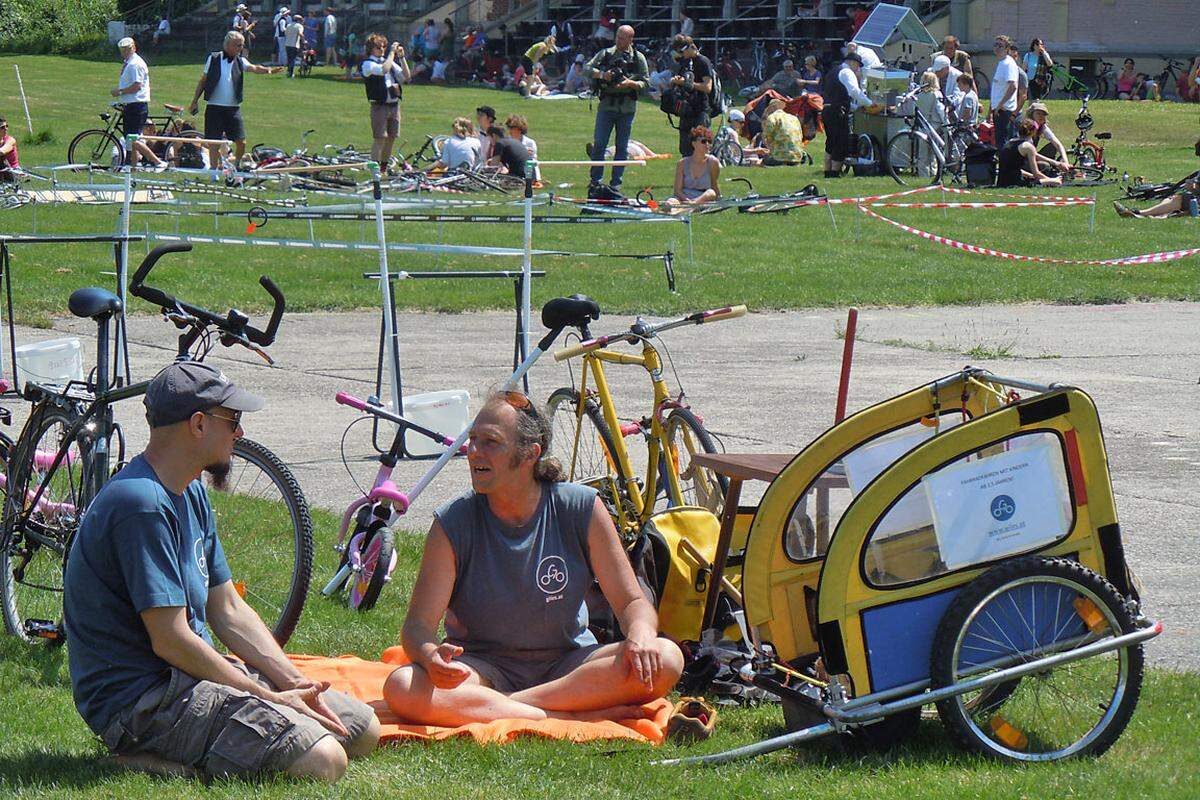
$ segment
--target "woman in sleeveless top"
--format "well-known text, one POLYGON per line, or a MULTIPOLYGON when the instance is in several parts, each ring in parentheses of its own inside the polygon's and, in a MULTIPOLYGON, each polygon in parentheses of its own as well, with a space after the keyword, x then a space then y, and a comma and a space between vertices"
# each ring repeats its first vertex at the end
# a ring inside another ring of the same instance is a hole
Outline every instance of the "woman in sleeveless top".
POLYGON ((390 709, 407 722, 451 726, 502 719, 618 720, 645 716, 641 704, 663 697, 680 678, 684 659, 678 645, 658 635, 657 612, 640 587, 610 517, 594 488, 564 482, 561 464, 546 456, 552 435, 549 420, 526 395, 516 392, 498 392, 489 397, 473 424, 468 452, 472 490, 436 510, 401 637, 411 663, 394 671, 384 684, 384 697, 390 709), (600 645, 590 630, 586 596, 596 580, 625 634, 625 641, 600 645), (444 622, 446 637, 437 636, 439 625, 444 622))
POLYGON ((720 198, 719 185, 720 161, 709 153, 713 140, 713 132, 706 126, 696 126, 691 130, 692 155, 681 158, 677 165, 674 188, 674 195, 665 201, 665 205, 674 208, 712 203, 720 198))
POLYGON ((1036 125, 1032 120, 1023 119, 1018 127, 1019 136, 1006 143, 998 153, 997 187, 1013 187, 1037 185, 1044 186, 1058 186, 1062 183, 1061 178, 1048 176, 1039 169, 1036 148, 1032 140, 1036 125))

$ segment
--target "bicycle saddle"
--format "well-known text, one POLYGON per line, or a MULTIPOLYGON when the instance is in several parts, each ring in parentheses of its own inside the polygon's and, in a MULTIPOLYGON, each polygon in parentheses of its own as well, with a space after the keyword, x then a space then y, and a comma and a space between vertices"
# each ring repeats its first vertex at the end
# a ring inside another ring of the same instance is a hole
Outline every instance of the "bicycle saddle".
POLYGON ((598 320, 600 316, 600 307, 595 301, 583 295, 576 294, 566 298, 555 298, 547 302, 542 309, 542 321, 544 326, 551 329, 557 329, 567 327, 582 327, 587 325, 589 320, 598 320))
POLYGON ((167 110, 173 113, 178 113, 182 112, 184 108, 183 106, 169 103, 163 103, 163 107, 167 110))
POLYGON ((108 290, 96 287, 89 287, 76 290, 69 296, 68 307, 73 315, 82 318, 90 318, 97 321, 108 319, 121 310, 121 303, 118 297, 108 290))

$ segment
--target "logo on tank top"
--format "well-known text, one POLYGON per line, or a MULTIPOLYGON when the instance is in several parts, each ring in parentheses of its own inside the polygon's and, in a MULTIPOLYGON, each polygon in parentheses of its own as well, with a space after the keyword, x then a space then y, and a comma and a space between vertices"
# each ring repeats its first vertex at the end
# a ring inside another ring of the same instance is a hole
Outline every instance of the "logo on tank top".
POLYGON ((194 541, 194 555, 197 567, 206 582, 209 577, 209 572, 204 547, 204 538, 201 536, 194 541))
POLYGON ((568 581, 567 565, 562 557, 555 555, 544 557, 539 563, 536 573, 536 581, 539 589, 549 596, 546 602, 561 599, 561 596, 555 597, 565 589, 568 581))

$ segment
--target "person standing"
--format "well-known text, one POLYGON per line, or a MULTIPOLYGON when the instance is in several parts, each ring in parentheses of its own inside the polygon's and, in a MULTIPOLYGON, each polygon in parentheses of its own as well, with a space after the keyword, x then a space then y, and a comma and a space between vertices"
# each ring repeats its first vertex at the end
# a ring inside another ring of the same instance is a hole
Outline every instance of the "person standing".
POLYGON ((338 62, 336 45, 338 32, 338 20, 332 8, 327 8, 324 20, 324 31, 325 63, 329 66, 336 66, 338 62))
POLYGON ((709 106, 710 97, 713 87, 713 70, 711 62, 701 54, 692 37, 681 34, 675 37, 672 44, 672 54, 677 60, 677 66, 670 84, 683 89, 689 99, 685 113, 679 118, 679 152, 683 157, 691 156, 694 140, 693 129, 702 128, 707 129, 710 121, 709 106))
MULTIPOLYGON (((616 44, 596 52, 588 65, 589 75, 600 84, 599 92, 600 100, 595 122, 591 153, 594 158, 603 154, 615 129, 616 137, 614 161, 626 161, 629 141, 636 112, 638 94, 645 86, 649 76, 648 66, 644 55, 633 48, 635 32, 630 25, 621 25, 616 32, 616 44)), ((603 165, 591 166, 590 174, 589 197, 597 190, 603 178, 603 165)), ((624 166, 612 166, 610 184, 611 190, 619 190, 623 178, 624 166)))
POLYGON ((822 118, 826 136, 824 174, 826 178, 840 178, 842 163, 852 151, 851 132, 851 115, 853 109, 871 105, 871 98, 860 88, 859 77, 862 67, 862 56, 853 49, 845 54, 840 70, 827 72, 822 88, 824 103, 822 118))
POLYGON ((168 38, 171 36, 171 26, 168 16, 162 16, 153 35, 152 44, 157 47, 168 38))
MULTIPOLYGON (((147 63, 138 55, 135 41, 130 37, 124 37, 117 44, 123 59, 123 64, 119 79, 119 86, 110 92, 122 109, 122 125, 125 133, 142 134, 148 117, 150 94, 150 78, 147 63)), ((131 166, 136 168, 140 157, 144 156, 157 168, 165 165, 144 142, 135 141, 129 155, 131 166)))
POLYGON ((972 79, 972 85, 975 86, 973 67, 969 54, 965 51, 960 49, 957 37, 948 34, 943 40, 942 53, 948 57, 955 68, 972 79))
POLYGON ((290 9, 285 5, 280 7, 273 20, 272 28, 276 44, 276 65, 282 65, 286 63, 286 46, 285 41, 287 28, 290 23, 291 17, 290 9))
POLYGON ((251 13, 245 4, 237 4, 231 26, 231 30, 238 32, 243 36, 243 54, 249 54, 252 41, 255 37, 253 30, 257 23, 252 18, 251 13))
POLYGON ((1009 52, 1012 42, 1007 35, 996 36, 993 46, 993 51, 998 61, 992 80, 989 100, 995 132, 995 143, 1000 147, 1013 136, 1013 123, 1017 107, 1017 94, 1019 83, 1019 68, 1009 52))
POLYGON ((382 168, 387 169, 401 122, 400 103, 403 95, 402 84, 412 77, 403 46, 397 41, 388 46, 388 40, 382 34, 374 33, 367 37, 366 47, 368 55, 361 68, 367 96, 370 104, 370 118, 373 140, 372 157, 382 168))
POLYGON ((1023 65, 1029 87, 1028 91, 1031 101, 1037 101, 1046 95, 1047 79, 1048 70, 1055 64, 1040 38, 1033 38, 1029 50, 1023 55, 1023 65))
POLYGON ((424 51, 426 57, 430 59, 437 56, 441 39, 441 33, 433 18, 428 18, 422 36, 422 43, 424 51))
POLYGON ((1021 56, 1019 49, 1013 44, 1009 49, 1009 56, 1018 64, 1017 75, 1018 79, 1017 100, 1016 108, 1014 112, 1014 122, 1019 119, 1030 94, 1030 85, 1029 80, 1024 70, 1019 67, 1019 60, 1021 56))
POLYGON ((285 32, 285 44, 287 72, 289 78, 294 78, 294 69, 296 61, 307 44, 306 34, 303 15, 295 13, 285 32))
MULTIPOLYGON (((284 66, 267 67, 254 64, 242 55, 244 39, 240 33, 231 30, 225 37, 222 50, 209 54, 188 112, 194 116, 199 111, 199 100, 202 94, 206 100, 204 138, 213 140, 228 139, 235 143, 235 161, 240 162, 245 152, 246 136, 240 106, 243 100, 243 78, 246 71, 258 74, 275 74, 283 71, 284 66)), ((210 165, 215 169, 220 163, 220 144, 209 144, 210 165)))

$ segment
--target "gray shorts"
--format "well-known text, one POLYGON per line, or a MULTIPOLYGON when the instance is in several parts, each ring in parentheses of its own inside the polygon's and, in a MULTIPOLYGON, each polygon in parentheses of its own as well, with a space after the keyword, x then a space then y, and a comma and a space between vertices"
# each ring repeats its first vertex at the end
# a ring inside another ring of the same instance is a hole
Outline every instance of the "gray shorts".
POLYGON ((371 103, 370 114, 372 136, 377 139, 382 138, 394 138, 398 136, 400 123, 400 112, 398 103, 389 104, 377 103, 371 103))
MULTIPOLYGON (((169 679, 140 697, 134 705, 117 716, 100 736, 111 752, 118 755, 148 754, 198 769, 208 777, 232 776, 245 777, 261 773, 285 771, 324 736, 335 736, 316 721, 293 710, 268 702, 241 690, 208 681, 200 681, 172 667, 169 679)), ((321 695, 349 732, 349 738, 335 737, 345 746, 363 736, 375 715, 371 707, 347 694, 330 690, 321 695)), ((266 688, 274 688, 263 676, 240 662, 229 659, 232 664, 266 688)))
POLYGON ((473 669, 498 692, 509 694, 546 683, 569 674, 583 664, 589 656, 603 645, 595 644, 568 651, 559 657, 541 660, 524 660, 492 654, 464 653, 454 658, 473 669))

